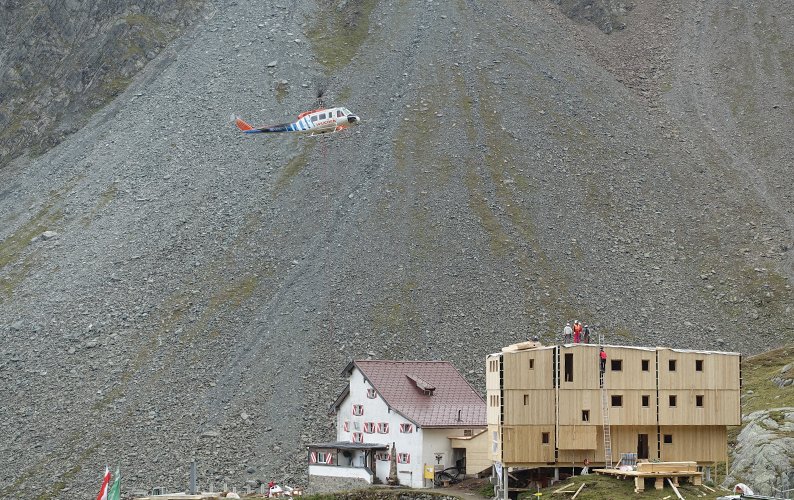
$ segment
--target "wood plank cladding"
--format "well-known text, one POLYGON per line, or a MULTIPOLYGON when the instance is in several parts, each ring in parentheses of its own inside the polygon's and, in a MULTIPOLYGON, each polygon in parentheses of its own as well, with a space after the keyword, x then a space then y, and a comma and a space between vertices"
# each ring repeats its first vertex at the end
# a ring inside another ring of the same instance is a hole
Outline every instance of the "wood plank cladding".
MULTIPOLYGON (((740 425, 740 354, 733 353, 619 346, 604 346, 607 357, 604 377, 607 397, 614 460, 619 459, 621 453, 633 453, 669 461, 696 461, 702 464, 725 460, 727 452, 727 425, 740 425)), ((488 408, 489 433, 497 432, 500 441, 491 453, 492 459, 508 465, 533 466, 579 463, 586 458, 593 464, 604 463, 603 421, 599 375, 599 345, 567 344, 562 346, 524 348, 519 344, 487 358, 486 380, 488 399, 494 402, 488 408)))
POLYGON ((561 425, 559 435, 558 448, 561 450, 595 450, 597 447, 597 430, 596 426, 572 425, 561 425))
POLYGON ((555 424, 555 393, 553 389, 548 389, 544 390, 504 390, 504 410, 505 422, 512 422, 531 423, 535 425, 555 424))
POLYGON ((555 440, 554 425, 506 426, 504 428, 503 452, 505 457, 509 457, 510 462, 531 463, 538 463, 555 462, 555 440))
POLYGON ((503 353, 504 365, 504 389, 553 389, 553 360, 554 350, 550 348, 503 353))
POLYGON ((710 353, 687 351, 681 351, 663 348, 657 349, 659 365, 659 389, 723 389, 738 390, 739 380, 739 365, 740 355, 733 353, 710 353))
POLYGON ((723 461, 727 460, 727 430, 725 426, 661 426, 660 430, 661 440, 661 461, 693 461, 702 462, 723 461))

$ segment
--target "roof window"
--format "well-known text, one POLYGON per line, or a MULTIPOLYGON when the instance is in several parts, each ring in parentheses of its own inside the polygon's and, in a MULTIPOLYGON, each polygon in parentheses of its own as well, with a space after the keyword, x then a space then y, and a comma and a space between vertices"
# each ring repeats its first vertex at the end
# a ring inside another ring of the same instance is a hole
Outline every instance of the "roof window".
POLYGON ((432 396, 436 388, 418 376, 414 375, 407 374, 406 377, 414 383, 418 389, 422 390, 425 395, 432 396))

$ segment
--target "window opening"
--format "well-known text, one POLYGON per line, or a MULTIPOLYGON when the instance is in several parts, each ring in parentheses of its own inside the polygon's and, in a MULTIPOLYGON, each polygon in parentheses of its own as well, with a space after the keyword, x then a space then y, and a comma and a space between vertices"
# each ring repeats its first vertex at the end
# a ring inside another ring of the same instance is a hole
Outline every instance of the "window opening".
POLYGON ((622 395, 612 395, 611 398, 611 406, 614 407, 622 407, 622 395))
POLYGON ((650 369, 650 360, 644 359, 641 362, 642 371, 649 371, 650 369))
POLYGON ((529 369, 532 370, 534 369, 534 359, 529 359, 529 369))
POLYGON ((523 402, 524 406, 528 406, 529 402, 529 396, 528 394, 524 394, 523 397, 523 402))
POLYGON ((376 392, 374 388, 368 388, 367 391, 367 397, 370 399, 375 399, 376 397, 376 392))
POLYGON ((364 414, 364 410, 363 405, 358 404, 354 404, 352 407, 352 414, 355 416, 361 416, 364 414))
POLYGON ((310 118, 312 122, 316 122, 318 120, 318 116, 316 115, 312 115, 314 116, 310 116, 312 117, 310 118))
POLYGON ((375 423, 373 422, 364 422, 363 432, 368 433, 374 433, 375 431, 375 423))
POLYGON ((413 424, 407 423, 401 423, 400 426, 400 433, 412 433, 413 431, 413 424))
POLYGON ((582 410, 582 421, 585 422, 589 422, 590 420, 590 410, 582 410))
POLYGON ((385 422, 379 422, 377 426, 377 432, 383 434, 388 434, 389 432, 389 424, 385 422))
POLYGON ((642 407, 649 407, 650 397, 649 395, 642 395, 642 407))
POLYGON ((397 458, 397 463, 402 464, 406 464, 410 463, 410 454, 406 453, 398 453, 397 458))
POLYGON ((676 360, 672 360, 672 359, 668 361, 669 371, 673 372, 676 371, 676 360))
POLYGON ((673 442, 672 435, 670 434, 666 434, 663 436, 663 440, 664 444, 672 444, 673 442))
POLYGON ((542 444, 549 444, 550 434, 549 432, 543 432, 542 435, 542 444))
POLYGON ((697 360, 695 360, 695 367, 696 371, 698 371, 702 372, 703 370, 703 360, 699 359, 697 360))
POLYGON ((363 434, 359 432, 354 432, 352 435, 352 442, 357 443, 363 443, 363 434))
POLYGON ((677 396, 675 395, 669 395, 669 406, 672 407, 676 407, 677 405, 677 396))
POLYGON ((564 377, 565 382, 573 382, 573 353, 565 353, 564 358, 564 377))
POLYGON ((622 360, 620 359, 612 359, 611 362, 611 370, 614 371, 622 371, 622 360))
POLYGON ((702 395, 696 395, 696 407, 703 407, 704 405, 704 396, 702 395))

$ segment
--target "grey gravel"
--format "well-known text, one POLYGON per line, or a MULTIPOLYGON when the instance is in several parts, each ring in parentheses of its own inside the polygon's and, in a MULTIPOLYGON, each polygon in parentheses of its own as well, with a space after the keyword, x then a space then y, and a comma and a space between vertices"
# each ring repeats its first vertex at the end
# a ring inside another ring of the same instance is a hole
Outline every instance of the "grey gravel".
POLYGON ((105 464, 122 468, 125 491, 187 487, 190 460, 196 458, 201 486, 271 479, 291 485, 306 483, 305 445, 333 437, 333 420, 326 411, 344 384, 338 374, 351 358, 450 359, 478 390, 484 390, 484 357, 503 346, 535 336, 552 343, 567 320, 580 319, 611 343, 757 352, 792 341, 793 227, 791 83, 784 57, 792 47, 792 12, 776 5, 734 7, 721 1, 643 2, 617 13, 609 35, 603 23, 544 2, 379 2, 368 21, 369 34, 349 64, 332 70, 322 64, 308 34, 319 11, 313 2, 301 0, 279 6, 260 2, 209 2, 208 15, 147 65, 124 93, 58 146, 37 158, 21 157, 0 171, 0 352, 1 496, 29 498, 49 490, 53 499, 95 495, 105 464), (319 81, 327 88, 326 103, 346 105, 364 120, 358 128, 325 138, 243 137, 228 120, 233 112, 256 124, 285 121, 312 106, 319 81), (51 241, 26 243, 47 230, 58 233, 51 241))

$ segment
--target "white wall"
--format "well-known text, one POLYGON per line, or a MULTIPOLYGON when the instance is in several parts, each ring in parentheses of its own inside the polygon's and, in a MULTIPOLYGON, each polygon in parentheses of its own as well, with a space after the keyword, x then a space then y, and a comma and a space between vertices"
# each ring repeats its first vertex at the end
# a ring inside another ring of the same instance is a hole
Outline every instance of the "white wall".
MULTIPOLYGON (((418 477, 420 487, 423 468, 421 453, 421 431, 414 426, 414 433, 400 433, 400 423, 410 424, 410 422, 395 411, 391 411, 378 393, 374 399, 367 398, 367 389, 372 388, 358 369, 354 369, 350 378, 350 393, 340 405, 337 415, 337 441, 352 441, 352 432, 362 432, 364 443, 375 443, 387 445, 390 449, 391 445, 395 442, 397 453, 408 453, 410 457, 410 464, 397 464, 398 478, 402 484, 413 485, 417 482, 410 479, 418 477), (375 433, 364 433, 364 422, 374 422, 376 426, 381 422, 389 423, 389 433, 377 433, 377 427, 375 433), (352 409, 353 404, 360 404, 364 406, 364 414, 360 416, 353 416, 352 409), (344 421, 349 420, 349 432, 344 431, 344 421), (400 471, 409 471, 412 473, 400 473, 400 471)), ((389 469, 389 461, 376 461, 375 472, 379 479, 385 483, 388 477, 389 469)))
POLYGON ((315 476, 336 477, 362 479, 370 483, 372 482, 372 477, 365 469, 359 468, 318 465, 309 465, 309 469, 308 472, 310 476, 315 476))

